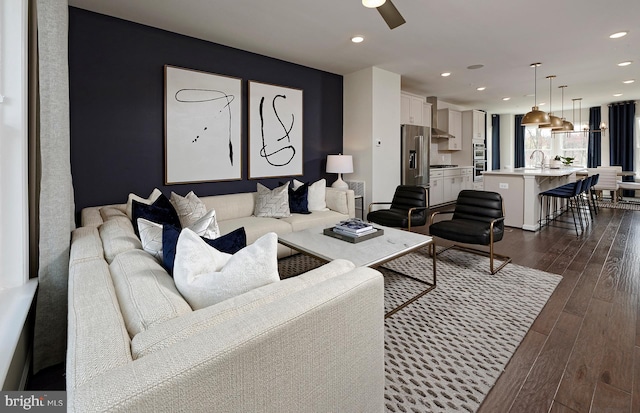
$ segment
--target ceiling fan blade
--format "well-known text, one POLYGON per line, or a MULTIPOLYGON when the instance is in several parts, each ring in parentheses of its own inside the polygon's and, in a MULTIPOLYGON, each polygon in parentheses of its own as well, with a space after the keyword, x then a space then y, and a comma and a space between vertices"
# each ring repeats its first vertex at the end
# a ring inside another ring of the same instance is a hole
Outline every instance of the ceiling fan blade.
POLYGON ((406 22, 395 6, 390 0, 386 0, 384 4, 376 8, 391 30, 405 23, 406 22))

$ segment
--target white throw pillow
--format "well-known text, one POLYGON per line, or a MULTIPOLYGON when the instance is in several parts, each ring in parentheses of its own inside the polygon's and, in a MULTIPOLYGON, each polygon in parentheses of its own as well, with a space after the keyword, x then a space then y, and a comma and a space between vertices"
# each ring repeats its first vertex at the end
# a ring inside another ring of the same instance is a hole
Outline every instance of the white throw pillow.
POLYGON ((257 194, 255 202, 254 213, 255 217, 268 217, 277 218, 288 217, 291 215, 289 206, 288 193, 289 181, 283 185, 272 190, 257 182, 257 194))
MULTIPOLYGON (((326 179, 323 178, 315 182, 309 186, 308 193, 308 211, 327 211, 328 209, 326 205, 326 179)), ((304 184, 302 182, 295 179, 293 181, 293 188, 296 189, 304 184)))
MULTIPOLYGON (((163 231, 163 225, 142 218, 138 218, 137 223, 141 242, 143 249, 155 257, 161 263, 163 263, 163 247, 162 243, 163 231)), ((200 236, 210 239, 214 239, 220 237, 220 231, 216 219, 215 210, 212 209, 190 226, 188 228, 200 236)))
POLYGON ((181 196, 171 191, 170 201, 177 213, 181 224, 183 228, 188 227, 207 213, 207 209, 205 205, 197 196, 192 190, 184 197, 181 196))
POLYGON ((265 234, 253 243, 232 255, 221 252, 210 246, 190 229, 184 229, 178 239, 173 274, 176 287, 194 310, 207 307, 251 290, 280 280, 277 261, 277 235, 273 232, 265 234))
POLYGON ((143 198, 135 194, 129 193, 126 208, 126 213, 130 220, 132 219, 132 201, 135 200, 138 202, 148 205, 150 205, 154 203, 162 193, 159 189, 155 188, 147 199, 143 198))

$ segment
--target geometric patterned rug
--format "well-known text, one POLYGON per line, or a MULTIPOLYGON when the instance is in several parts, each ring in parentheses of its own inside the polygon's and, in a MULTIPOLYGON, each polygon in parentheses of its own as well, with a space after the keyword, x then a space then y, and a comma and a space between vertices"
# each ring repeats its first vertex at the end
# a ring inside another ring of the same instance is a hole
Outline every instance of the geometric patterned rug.
MULTIPOLYGON (((385 320, 385 403, 387 412, 475 412, 494 384, 535 319, 560 281, 561 276, 520 266, 510 263, 495 275, 490 275, 488 258, 454 250, 448 250, 437 257, 438 287, 385 320)), ((385 278, 385 313, 411 298, 425 288, 423 284, 379 267, 385 278)), ((432 272, 427 250, 423 249, 409 254, 387 263, 385 267, 430 281, 432 272)), ((319 265, 320 261, 298 254, 279 262, 279 273, 284 278, 319 265)))
MULTIPOLYGON (((615 203, 610 200, 604 199, 597 201, 597 205, 602 208, 609 208, 618 209, 631 210, 640 211, 640 202, 633 201, 621 200, 615 203)), ((632 198, 626 198, 629 199, 634 199, 632 198)))

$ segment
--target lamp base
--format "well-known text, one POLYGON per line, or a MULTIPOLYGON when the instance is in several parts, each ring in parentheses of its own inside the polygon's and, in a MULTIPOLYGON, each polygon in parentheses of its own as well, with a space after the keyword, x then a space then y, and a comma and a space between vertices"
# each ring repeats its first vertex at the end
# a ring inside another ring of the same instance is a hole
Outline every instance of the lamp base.
POLYGON ((341 175, 342 174, 338 174, 338 179, 330 186, 333 188, 347 191, 349 188, 348 184, 344 181, 342 180, 341 175))

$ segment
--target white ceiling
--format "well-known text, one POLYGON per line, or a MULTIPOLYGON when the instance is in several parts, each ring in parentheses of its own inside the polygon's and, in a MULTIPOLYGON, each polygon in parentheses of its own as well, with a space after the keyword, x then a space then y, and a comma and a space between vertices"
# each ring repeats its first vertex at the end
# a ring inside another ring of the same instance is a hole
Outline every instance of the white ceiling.
POLYGON ((572 98, 582 98, 582 108, 624 100, 638 100, 640 96, 640 0, 541 0, 533 1, 513 0, 392 0, 408 23, 392 30, 388 28, 376 10, 364 8, 359 0, 69 0, 70 5, 342 75, 373 66, 401 74, 403 90, 437 98, 452 104, 502 114, 528 112, 534 104, 534 70, 528 66, 533 62, 543 62, 537 71, 537 101, 548 103, 540 109, 548 111, 550 85, 546 75, 555 75, 552 91, 553 112, 557 115, 561 112, 561 91, 556 87, 566 84, 563 103, 566 118, 571 119, 572 98), (613 40, 607 36, 620 30, 630 31, 626 37, 613 40), (354 44, 349 39, 356 34, 365 36, 364 43, 354 44), (618 67, 617 63, 627 60, 634 61, 629 67, 618 67), (482 69, 470 70, 466 67, 476 64, 485 65, 482 69), (439 75, 446 71, 453 73, 448 79, 439 75), (626 79, 636 79, 634 84, 622 84, 626 79), (483 93, 476 90, 480 85, 487 88, 483 93), (502 101, 502 97, 512 97, 509 102, 502 101), (613 93, 624 93, 614 98, 613 93))

